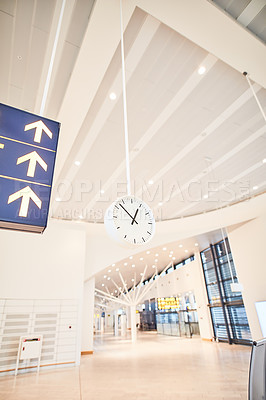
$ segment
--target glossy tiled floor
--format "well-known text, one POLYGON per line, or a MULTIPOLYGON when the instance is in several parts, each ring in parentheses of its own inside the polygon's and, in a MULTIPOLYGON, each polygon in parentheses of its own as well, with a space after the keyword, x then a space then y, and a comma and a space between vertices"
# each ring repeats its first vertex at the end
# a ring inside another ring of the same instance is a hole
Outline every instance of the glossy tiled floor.
POLYGON ((18 375, 16 379, 12 376, 0 377, 0 400, 117 400, 127 399, 152 400, 194 400, 199 399, 226 400, 247 399, 247 388, 250 348, 248 347, 206 342, 196 339, 181 339, 158 335, 154 333, 141 333, 137 344, 131 344, 129 339, 116 338, 110 334, 96 337, 94 355, 83 356, 80 367, 41 371, 38 377, 34 372, 18 375))

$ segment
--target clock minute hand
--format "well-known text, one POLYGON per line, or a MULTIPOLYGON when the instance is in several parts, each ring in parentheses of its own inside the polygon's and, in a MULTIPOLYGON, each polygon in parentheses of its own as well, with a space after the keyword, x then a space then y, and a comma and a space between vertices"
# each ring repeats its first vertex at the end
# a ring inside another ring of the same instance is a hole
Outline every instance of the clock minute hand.
MULTIPOLYGON (((119 203, 119 204, 121 207, 122 208, 123 208, 126 213, 130 216, 133 221, 134 219, 128 211, 124 208, 122 204, 119 203)), ((138 224, 137 220, 136 222, 135 220, 136 224, 138 224)))
POLYGON ((131 223, 132 226, 134 222, 137 224, 139 223, 136 221, 136 217, 138 213, 139 209, 137 209, 135 213, 134 217, 131 223))

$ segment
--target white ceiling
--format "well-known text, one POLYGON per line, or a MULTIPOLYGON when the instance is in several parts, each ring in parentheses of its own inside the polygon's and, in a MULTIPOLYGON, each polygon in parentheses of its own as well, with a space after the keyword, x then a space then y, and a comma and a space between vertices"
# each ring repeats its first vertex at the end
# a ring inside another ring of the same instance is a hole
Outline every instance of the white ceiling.
POLYGON ((214 231, 179 241, 168 243, 162 246, 158 246, 147 250, 143 250, 136 254, 130 256, 108 266, 96 275, 95 278, 96 288, 108 293, 115 295, 119 295, 119 290, 116 285, 124 290, 123 285, 123 279, 128 289, 139 283, 141 279, 145 280, 153 276, 154 273, 160 273, 167 265, 171 266, 170 263, 177 264, 191 257, 197 252, 209 247, 209 243, 215 243, 222 240, 224 232, 222 234, 221 230, 214 231), (141 277, 145 271, 144 279, 141 277), (120 274, 123 276, 121 280, 120 274))
MULTIPOLYGON (((192 8, 188 2, 163 2, 152 0, 130 0, 124 2, 126 77, 132 188, 135 194, 150 204, 158 221, 197 214, 233 204, 266 191, 266 146, 266 125, 242 71, 247 64, 254 89, 264 110, 266 106, 265 74, 266 66, 265 35, 266 29, 265 2, 256 0, 244 1, 199 0, 192 8), (206 74, 198 75, 199 66, 206 66, 206 74), (196 16, 202 7, 201 22, 196 16), (207 43, 205 49, 196 43, 207 43)), ((126 193, 126 179, 123 122, 121 64, 119 36, 119 2, 115 0, 67 0, 64 13, 44 115, 62 122, 51 211, 54 218, 90 221, 102 223, 105 210, 118 196, 126 193), (108 98, 111 92, 117 93, 115 101, 108 98)), ((62 3, 62 0, 0 0, 0 47, 1 53, 0 102, 39 114, 62 3)), ((193 251, 194 241, 192 237, 189 251, 193 251)), ((176 259, 184 258, 177 254, 176 259)))

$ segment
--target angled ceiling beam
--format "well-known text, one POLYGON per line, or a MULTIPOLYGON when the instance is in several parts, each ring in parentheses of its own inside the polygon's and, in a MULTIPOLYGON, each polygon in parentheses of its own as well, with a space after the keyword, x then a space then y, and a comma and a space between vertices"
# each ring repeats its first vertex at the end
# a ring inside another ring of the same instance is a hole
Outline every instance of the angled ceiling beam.
POLYGON ((122 295, 125 299, 126 302, 127 300, 128 304, 130 304, 130 300, 129 299, 120 288, 113 279, 111 279, 113 283, 119 292, 121 296, 122 295))
POLYGON ((121 299, 119 299, 111 295, 107 294, 107 293, 95 288, 95 292, 97 292, 97 296, 101 297, 107 300, 116 302, 120 304, 123 304, 128 305, 128 303, 121 299))
MULTIPOLYGON (((147 48, 147 47, 152 40, 160 25, 159 21, 155 20, 151 17, 147 17, 135 41, 129 51, 126 57, 126 66, 130 65, 126 72, 126 80, 129 81, 143 55, 147 48)), ((86 158, 105 123, 106 120, 116 106, 117 101, 110 101, 109 96, 107 96, 104 100, 86 136, 82 145, 75 156, 75 159, 80 161, 82 163, 86 158)), ((118 99, 122 94, 121 66, 120 66, 112 83, 112 90, 115 92, 118 99)), ((73 181, 78 172, 78 170, 75 165, 71 165, 64 179, 69 182, 73 181)), ((53 208, 54 212, 60 207, 60 203, 55 203, 53 208)), ((61 198, 63 198, 67 191, 67 187, 61 191, 61 198)), ((96 195, 94 201, 92 201, 87 205, 87 209, 91 208, 89 204, 96 201, 98 195, 96 195)))
MULTIPOLYGON (((262 163, 261 161, 244 170, 240 173, 231 179, 231 182, 234 183, 240 180, 251 173, 262 167, 262 163)), ((172 218, 175 216, 182 216, 183 213, 188 210, 193 208, 198 205, 198 202, 194 203, 191 203, 177 212, 172 216, 170 217, 172 218)), ((216 188, 215 193, 216 194, 221 190, 225 189, 225 184, 223 183, 218 187, 216 188)), ((243 194, 240 196, 235 198, 234 200, 241 199, 241 196, 243 199, 243 194)), ((218 202, 217 208, 220 208, 219 200, 217 200, 217 204, 218 202)), ((208 197, 208 198, 212 198, 212 194, 208 197)), ((264 131, 266 132, 266 127, 264 127, 264 131)), ((229 203, 224 203, 227 204, 229 203)))
MULTIPOLYGON (((147 285, 144 289, 143 291, 136 300, 136 304, 137 304, 141 301, 142 301, 145 296, 150 289, 154 286, 157 280, 153 278, 157 275, 157 270, 150 280, 147 285)), ((172 260, 160 273, 160 275, 158 275, 158 279, 160 279, 161 275, 173 264, 172 260)))
MULTIPOLYGON (((248 88, 243 94, 228 107, 214 120, 205 128, 189 143, 175 156, 155 175, 151 179, 155 182, 160 179, 173 168, 185 157, 199 145, 207 138, 216 131, 219 127, 248 101, 252 98, 252 92, 248 88)), ((260 91, 260 86, 256 84, 253 87, 256 92, 260 91)), ((137 192, 137 196, 140 196, 142 189, 137 192)), ((192 180, 195 181, 195 176, 192 180)))
MULTIPOLYGON (((183 102, 191 93, 203 79, 203 75, 198 75, 198 66, 193 73, 187 81, 183 85, 173 98, 162 111, 136 144, 134 147, 138 148, 140 151, 144 149, 155 136, 159 130, 173 114, 182 104, 183 102)), ((107 191, 123 172, 125 169, 125 164, 124 159, 116 169, 108 180, 103 186, 103 190, 107 191)), ((207 55, 202 61, 202 64, 206 66, 207 72, 214 66, 217 61, 217 59, 211 55, 207 55)), ((99 196, 95 195, 86 206, 86 210, 92 209, 99 196)), ((139 153, 132 151, 130 153, 130 162, 132 163, 134 159, 138 157, 139 153)))
POLYGON ((55 79, 56 74, 59 66, 64 45, 68 29, 71 19, 75 4, 75 0, 56 0, 56 5, 49 37, 41 76, 38 89, 34 112, 39 114, 41 110, 41 114, 45 115, 46 103, 44 100, 44 96, 48 97, 55 79), (59 26, 60 18, 60 14, 63 10, 61 25, 59 26), (49 78, 48 85, 46 89, 47 79, 49 78), (54 49, 56 39, 58 41, 54 49), (42 103, 44 104, 42 109, 42 103), (58 27, 59 31, 57 33, 58 27), (55 51, 55 54, 52 53, 55 51))
POLYGON ((262 9, 262 8, 266 6, 266 1, 264 0, 252 0, 243 11, 239 16, 237 19, 237 21, 241 23, 243 26, 247 27, 250 23, 262 9))

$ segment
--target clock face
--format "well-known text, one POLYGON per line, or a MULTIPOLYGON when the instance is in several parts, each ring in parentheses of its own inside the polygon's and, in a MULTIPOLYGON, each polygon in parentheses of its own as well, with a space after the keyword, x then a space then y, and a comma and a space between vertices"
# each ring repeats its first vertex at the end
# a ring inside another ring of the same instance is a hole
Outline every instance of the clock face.
POLYGON ((130 196, 124 196, 112 204, 107 211, 105 219, 105 224, 108 231, 115 239, 121 243, 133 245, 143 245, 150 241, 155 231, 155 221, 151 210, 146 203, 136 197, 130 196))

